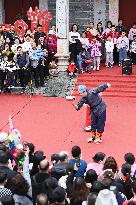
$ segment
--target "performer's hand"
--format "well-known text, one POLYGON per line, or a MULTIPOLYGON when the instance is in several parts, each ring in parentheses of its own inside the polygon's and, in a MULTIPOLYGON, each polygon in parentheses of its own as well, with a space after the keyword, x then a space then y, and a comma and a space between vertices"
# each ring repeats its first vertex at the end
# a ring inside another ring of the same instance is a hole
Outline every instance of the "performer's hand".
POLYGON ((112 87, 111 86, 111 84, 109 83, 107 83, 108 88, 112 87))
POLYGON ((74 101, 72 101, 72 105, 73 105, 75 109, 78 109, 78 107, 75 103, 74 105, 74 101))

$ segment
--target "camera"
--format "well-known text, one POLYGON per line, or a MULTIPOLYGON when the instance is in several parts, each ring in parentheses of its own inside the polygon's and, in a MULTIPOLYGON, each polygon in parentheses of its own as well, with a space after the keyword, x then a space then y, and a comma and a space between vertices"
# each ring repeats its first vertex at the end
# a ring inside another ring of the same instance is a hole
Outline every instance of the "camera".
POLYGON ((80 158, 75 158, 75 162, 77 167, 80 167, 80 158))

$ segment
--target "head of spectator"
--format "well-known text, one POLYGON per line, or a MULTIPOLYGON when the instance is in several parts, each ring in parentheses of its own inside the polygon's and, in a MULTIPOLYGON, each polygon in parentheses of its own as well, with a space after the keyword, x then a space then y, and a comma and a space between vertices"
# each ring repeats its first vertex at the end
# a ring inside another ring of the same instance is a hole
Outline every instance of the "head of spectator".
POLYGON ((97 196, 97 193, 93 192, 89 194, 87 198, 87 205, 95 205, 96 200, 97 196))
POLYGON ((0 134, 0 144, 4 144, 8 149, 9 147, 8 138, 8 134, 4 132, 3 132, 1 133, 0 134))
POLYGON ((112 22, 111 21, 107 21, 106 26, 107 28, 111 29, 112 27, 112 22))
POLYGON ((135 29, 136 29, 136 23, 135 21, 132 25, 132 28, 135 29))
POLYGON ((112 25, 111 29, 112 33, 115 33, 116 31, 116 26, 114 25, 112 25))
POLYGON ((36 205, 48 205, 48 198, 46 194, 42 193, 38 195, 36 199, 36 205))
POLYGON ((111 169, 113 173, 116 173, 118 170, 118 166, 116 161, 115 158, 110 156, 111 157, 108 157, 105 161, 104 165, 103 170, 111 169))
POLYGON ((59 154, 60 163, 61 162, 68 163, 68 159, 69 155, 67 151, 61 151, 59 154))
POLYGON ((75 204, 82 203, 82 202, 87 200, 87 197, 89 193, 89 188, 88 188, 84 179, 85 178, 79 177, 77 177, 73 183, 72 198, 72 204, 75 204))
POLYGON ((65 204, 66 196, 66 194, 65 189, 59 186, 57 187, 53 190, 53 197, 55 202, 59 204, 65 204))
POLYGON ((12 25, 10 27, 10 32, 14 33, 15 31, 15 27, 16 26, 12 25))
POLYGON ((43 44, 45 39, 44 40, 44 36, 40 36, 38 40, 39 43, 42 44, 43 44))
POLYGON ((54 189, 58 186, 58 182, 56 178, 52 177, 50 177, 46 179, 43 183, 43 189, 44 193, 46 193, 48 197, 48 199, 50 203, 50 204, 55 202, 53 197, 53 193, 52 195, 54 189))
POLYGON ((18 46, 17 49, 18 54, 21 55, 23 54, 23 51, 22 46, 18 46))
POLYGON ((15 205, 15 202, 12 196, 6 195, 8 196, 2 196, 4 197, 0 198, 0 203, 1 201, 0 205, 2 204, 3 205, 15 205))
POLYGON ((97 181, 98 177, 98 176, 95 170, 91 169, 86 172, 85 181, 87 185, 88 188, 91 188, 94 182, 97 181))
POLYGON ((40 25, 37 26, 37 31, 41 33, 42 31, 42 26, 40 25))
POLYGON ((126 163, 127 163, 131 165, 133 165, 135 161, 135 157, 133 153, 126 153, 124 157, 126 163))
POLYGON ((99 32, 103 32, 103 27, 102 22, 98 22, 97 27, 97 31, 99 32))
POLYGON ((56 32, 56 26, 54 25, 53 24, 51 28, 54 32, 55 35, 56 32))
POLYGON ((49 162, 45 159, 41 161, 40 160, 39 169, 40 172, 48 173, 49 171, 49 162))
POLYGON ((77 24, 73 24, 71 28, 71 31, 74 32, 78 32, 78 28, 77 24))
POLYGON ((110 191, 110 186, 112 185, 113 181, 113 180, 109 178, 105 178, 102 180, 103 188, 104 189, 109 189, 110 191))
POLYGON ((105 157, 106 155, 102 152, 97 152, 92 159, 93 159, 94 162, 99 164, 103 164, 104 163, 105 157))
POLYGON ((6 43, 11 44, 11 41, 9 37, 8 36, 5 40, 6 43))
POLYGON ((11 51, 11 48, 9 43, 5 42, 4 47, 4 51, 11 51))
POLYGON ((5 25, 2 25, 2 28, 1 28, 3 32, 6 32, 7 30, 5 25))
POLYGON ((32 50, 33 48, 35 51, 36 47, 36 44, 33 40, 31 43, 32 50))
POLYGON ((14 44, 19 45, 20 43, 20 42, 19 38, 15 38, 14 43, 14 44))
POLYGON ((80 158, 81 156, 81 148, 78 146, 73 146, 71 151, 73 159, 74 158, 80 158))
POLYGON ((118 26, 121 26, 119 27, 123 26, 123 19, 119 19, 118 22, 118 26))
POLYGON ((94 22, 90 22, 89 25, 90 29, 93 29, 94 27, 94 22))
POLYGON ((87 36, 85 31, 83 31, 81 35, 82 38, 86 38, 87 36))
POLYGON ((136 42, 136 35, 133 35, 133 41, 136 42))
POLYGON ((8 166, 8 161, 9 159, 6 152, 0 150, 0 164, 2 164, 4 166, 8 166))
POLYGON ((57 164, 58 163, 60 158, 59 159, 59 154, 55 153, 51 155, 51 159, 52 165, 57 164))
POLYGON ((7 178, 7 174, 5 172, 1 171, 0 172, 0 186, 4 186, 6 184, 7 178))
POLYGON ((103 185, 101 181, 95 181, 92 186, 91 191, 97 193, 97 194, 103 189, 103 185))
POLYGON ((31 175, 35 175, 39 170, 39 166, 40 162, 46 158, 43 151, 37 151, 34 153, 33 160, 33 166, 31 171, 31 175))
POLYGON ((123 39, 126 35, 126 30, 122 30, 121 35, 121 36, 123 39))
POLYGON ((31 42, 31 38, 30 34, 26 34, 28 35, 25 35, 25 41, 27 42, 31 42))
POLYGON ((13 177, 12 177, 10 181, 10 186, 11 184, 10 188, 13 194, 20 195, 22 196, 27 195, 29 189, 29 185, 25 178, 20 174, 19 173, 17 174, 13 177))
POLYGON ((124 177, 130 177, 131 171, 131 165, 127 163, 124 163, 121 168, 121 172, 124 177))

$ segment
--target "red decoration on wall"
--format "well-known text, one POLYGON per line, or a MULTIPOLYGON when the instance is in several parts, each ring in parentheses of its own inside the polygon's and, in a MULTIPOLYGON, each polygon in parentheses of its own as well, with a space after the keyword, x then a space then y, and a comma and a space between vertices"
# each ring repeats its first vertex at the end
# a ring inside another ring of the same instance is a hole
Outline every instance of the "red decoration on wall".
POLYGON ((41 16, 42 22, 42 30, 44 33, 48 33, 49 23, 50 22, 52 18, 52 14, 47 10, 43 12, 42 12, 41 16))
POLYGON ((20 36, 21 40, 23 40, 25 34, 27 29, 28 29, 28 25, 21 19, 22 20, 17 20, 14 24, 15 28, 15 32, 20 36))
POLYGON ((39 7, 35 7, 35 10, 31 9, 33 8, 31 6, 27 12, 28 20, 32 21, 31 22, 31 29, 33 32, 36 27, 37 29, 37 26, 41 17, 41 11, 37 8, 39 7))

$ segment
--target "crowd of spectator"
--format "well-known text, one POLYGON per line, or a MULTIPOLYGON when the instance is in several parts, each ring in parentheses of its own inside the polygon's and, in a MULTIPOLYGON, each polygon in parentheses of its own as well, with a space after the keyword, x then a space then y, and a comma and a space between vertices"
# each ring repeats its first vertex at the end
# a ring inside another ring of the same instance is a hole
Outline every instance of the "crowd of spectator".
POLYGON ((81 147, 77 146, 73 146, 70 154, 66 151, 62 151, 59 153, 54 153, 51 155, 51 159, 47 159, 43 151, 35 151, 35 147, 34 144, 27 142, 20 143, 15 145, 14 150, 9 139, 9 135, 5 133, 0 133, 0 205, 50 205, 48 204, 56 205, 108 205, 136 205, 136 171, 135 156, 131 153, 126 153, 124 156, 124 162, 121 167, 118 167, 116 160, 113 156, 106 156, 106 154, 101 152, 96 153, 88 164, 82 157, 81 147))
POLYGON ((46 36, 42 31, 42 26, 40 25, 32 32, 28 29, 23 39, 15 32, 15 28, 12 24, 9 31, 7 31, 6 27, 3 25, 0 32, 0 92, 5 91, 9 91, 15 87, 21 87, 23 92, 25 92, 26 86, 31 85, 33 80, 37 89, 40 86, 44 86, 44 80, 49 78, 49 67, 54 68, 56 65, 54 56, 57 51, 57 46, 56 29, 53 25, 51 29, 46 36))
POLYGON ((98 23, 96 29, 93 22, 90 22, 89 26, 81 34, 78 31, 78 26, 75 24, 72 25, 71 32, 69 33, 70 51, 70 59, 69 72, 73 74, 76 70, 76 68, 78 69, 79 73, 82 73, 86 71, 90 73, 92 69, 95 70, 99 71, 101 62, 105 63, 105 64, 107 68, 112 68, 116 63, 120 66, 122 65, 123 61, 129 57, 132 61, 133 64, 136 64, 136 23, 133 23, 131 30, 127 30, 123 24, 123 20, 119 19, 117 27, 116 25, 115 25, 110 21, 107 22, 106 28, 105 29, 101 22, 98 23), (75 63, 75 68, 74 66, 75 63))

